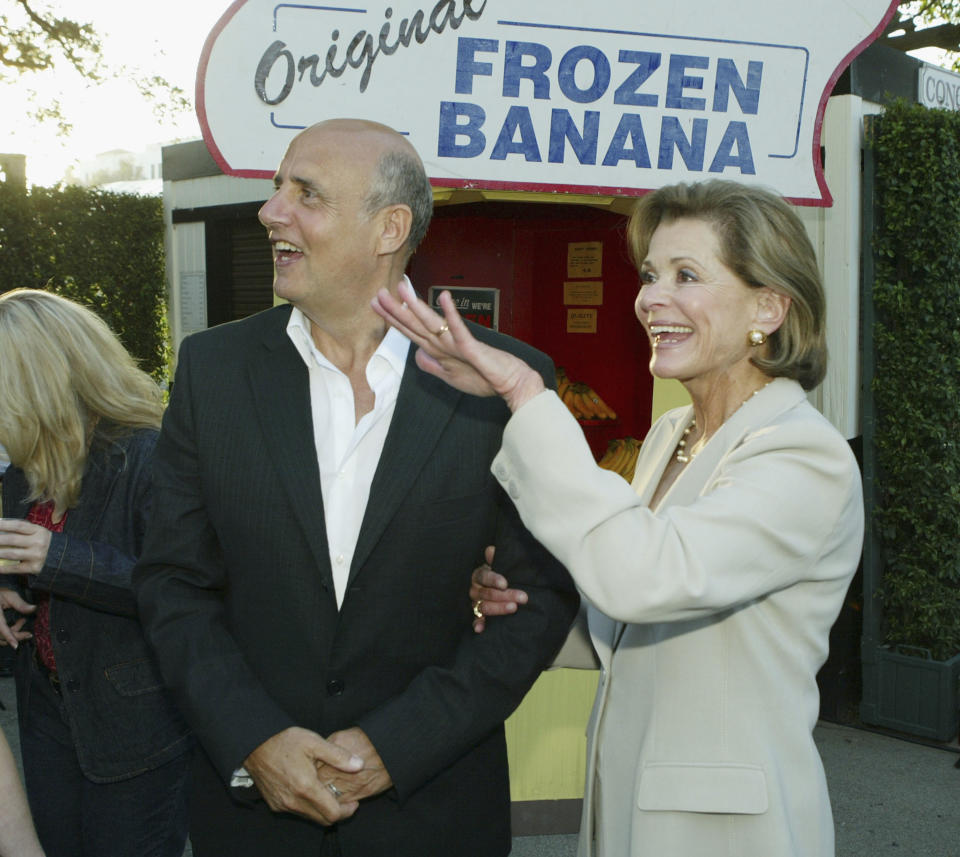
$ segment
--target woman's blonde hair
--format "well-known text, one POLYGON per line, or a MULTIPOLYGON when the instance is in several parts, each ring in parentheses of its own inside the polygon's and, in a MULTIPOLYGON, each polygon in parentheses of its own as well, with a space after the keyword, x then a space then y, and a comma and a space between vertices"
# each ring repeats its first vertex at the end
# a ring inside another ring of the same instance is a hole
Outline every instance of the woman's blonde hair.
POLYGON ((827 364, 825 296, 814 249, 800 220, 786 201, 771 191, 726 180, 712 180, 706 182, 665 186, 643 197, 638 201, 627 227, 627 238, 631 257, 638 270, 647 254, 651 238, 658 225, 684 218, 703 220, 711 225, 717 234, 721 261, 750 287, 767 287, 792 299, 782 326, 769 336, 763 355, 751 358, 751 362, 771 377, 788 377, 796 380, 808 391, 823 381, 827 364))
POLYGON ((30 289, 18 289, 0 295, 0 442, 7 450, 11 462, 25 471, 30 490, 28 500, 53 501, 58 516, 76 504, 88 452, 95 439, 108 439, 138 428, 159 428, 163 407, 160 389, 154 380, 139 368, 107 324, 93 311, 53 293, 30 289))

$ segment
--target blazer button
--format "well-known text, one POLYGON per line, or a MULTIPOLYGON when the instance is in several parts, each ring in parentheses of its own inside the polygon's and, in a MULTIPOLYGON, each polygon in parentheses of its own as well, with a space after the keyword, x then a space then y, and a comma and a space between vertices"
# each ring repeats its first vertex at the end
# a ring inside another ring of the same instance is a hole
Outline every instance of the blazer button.
POLYGON ((62 628, 57 631, 57 638, 58 642, 63 643, 68 643, 70 640, 70 633, 66 629, 62 628))
POLYGON ((329 696, 338 696, 342 694, 345 688, 343 680, 338 679, 327 681, 326 690, 329 696))
POLYGON ((76 679, 71 679, 67 681, 66 686, 67 690, 71 693, 77 693, 80 688, 80 684, 76 679))

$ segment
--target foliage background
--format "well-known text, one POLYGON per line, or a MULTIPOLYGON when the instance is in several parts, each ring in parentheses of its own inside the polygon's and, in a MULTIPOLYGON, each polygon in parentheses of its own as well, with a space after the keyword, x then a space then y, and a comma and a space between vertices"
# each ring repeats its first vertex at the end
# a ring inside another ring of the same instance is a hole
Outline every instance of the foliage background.
POLYGON ((22 189, 8 183, 0 183, 0 292, 19 287, 48 289, 91 307, 104 318, 144 369, 156 378, 164 381, 167 368, 167 351, 162 206, 161 199, 75 187, 22 189))
POLYGON ((876 410, 875 447, 878 491, 875 521, 884 564, 881 591, 887 643, 927 647, 937 660, 960 653, 960 357, 960 114, 899 101, 874 121, 872 140, 876 168, 874 248, 876 269, 873 290, 876 371, 871 383, 876 410))
POLYGON ((956 70, 960 69, 960 0, 911 0, 897 4, 898 8, 880 38, 881 43, 905 52, 925 48, 937 48, 948 52, 948 56, 939 64, 950 65, 956 70))

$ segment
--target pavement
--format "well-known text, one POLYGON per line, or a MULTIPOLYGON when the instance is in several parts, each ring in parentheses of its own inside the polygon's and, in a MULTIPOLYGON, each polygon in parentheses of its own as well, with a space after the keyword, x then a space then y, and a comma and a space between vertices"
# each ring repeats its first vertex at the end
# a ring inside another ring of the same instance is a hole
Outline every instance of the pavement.
MULTIPOLYGON (((960 745, 956 742, 937 744, 886 731, 865 728, 861 726, 821 721, 813 733, 825 765, 834 813, 838 857, 960 857, 960 745)), ((515 837, 512 857, 576 857, 576 835, 515 837)), ((19 760, 13 678, 0 678, 0 700, 7 708, 0 712, 0 724, 19 760)), ((192 857, 189 845, 183 857, 192 857)))

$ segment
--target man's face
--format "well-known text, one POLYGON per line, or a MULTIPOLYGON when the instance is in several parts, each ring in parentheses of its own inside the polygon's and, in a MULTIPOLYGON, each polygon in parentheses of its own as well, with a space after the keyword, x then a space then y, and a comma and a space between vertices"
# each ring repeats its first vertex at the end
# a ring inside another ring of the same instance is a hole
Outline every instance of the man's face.
POLYGON ((366 304, 376 261, 377 217, 365 214, 364 203, 371 175, 377 160, 376 146, 361 135, 319 125, 300 134, 291 144, 274 178, 275 192, 259 211, 259 219, 267 229, 272 246, 275 272, 274 289, 276 294, 307 311, 311 309, 317 312, 344 311, 366 304))

